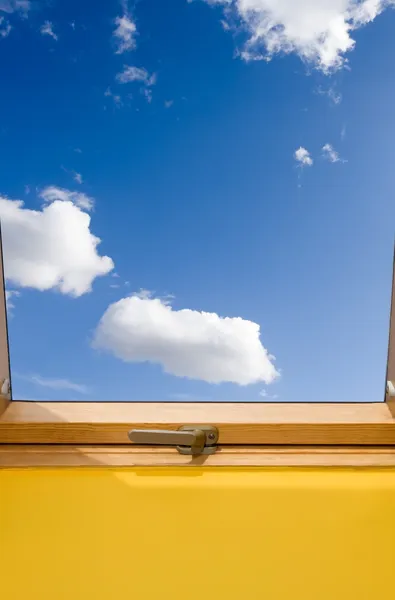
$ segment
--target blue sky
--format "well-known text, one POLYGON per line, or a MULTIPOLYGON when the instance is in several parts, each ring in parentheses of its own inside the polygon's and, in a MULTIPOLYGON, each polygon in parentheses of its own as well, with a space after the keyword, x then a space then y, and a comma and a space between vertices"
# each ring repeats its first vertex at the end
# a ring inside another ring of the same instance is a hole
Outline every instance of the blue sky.
POLYGON ((256 0, 254 14, 244 10, 253 0, 220 2, 143 0, 133 3, 0 0, 0 114, 0 201, 7 280, 13 395, 15 399, 77 400, 381 401, 384 389, 395 216, 394 117, 395 10, 392 2, 333 0, 294 0, 256 0))

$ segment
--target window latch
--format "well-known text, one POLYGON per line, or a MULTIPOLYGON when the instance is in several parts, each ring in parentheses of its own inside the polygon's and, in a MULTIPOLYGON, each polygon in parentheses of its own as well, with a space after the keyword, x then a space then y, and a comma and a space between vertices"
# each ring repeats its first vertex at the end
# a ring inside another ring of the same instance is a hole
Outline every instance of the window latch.
POLYGON ((387 381, 386 387, 386 391, 389 397, 395 397, 395 387, 393 382, 391 381, 387 381))
POLYGON ((153 445, 175 446, 180 454, 197 456, 203 454, 212 454, 216 451, 218 438, 218 431, 216 427, 209 425, 183 425, 177 430, 133 429, 128 433, 129 440, 137 444, 153 445))

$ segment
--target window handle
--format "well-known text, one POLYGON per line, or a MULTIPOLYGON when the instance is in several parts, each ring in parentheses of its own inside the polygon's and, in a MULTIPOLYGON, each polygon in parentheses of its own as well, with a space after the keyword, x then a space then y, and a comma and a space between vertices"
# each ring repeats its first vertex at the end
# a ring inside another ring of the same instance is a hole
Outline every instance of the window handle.
POLYGON ((387 381, 386 387, 386 391, 389 397, 395 397, 395 387, 393 382, 391 381, 387 381))
POLYGON ((197 455, 204 454, 213 454, 216 450, 216 444, 218 440, 218 431, 216 427, 205 425, 185 425, 176 430, 135 429, 129 431, 128 436, 133 443, 146 445, 154 445, 175 446, 181 454, 197 455))

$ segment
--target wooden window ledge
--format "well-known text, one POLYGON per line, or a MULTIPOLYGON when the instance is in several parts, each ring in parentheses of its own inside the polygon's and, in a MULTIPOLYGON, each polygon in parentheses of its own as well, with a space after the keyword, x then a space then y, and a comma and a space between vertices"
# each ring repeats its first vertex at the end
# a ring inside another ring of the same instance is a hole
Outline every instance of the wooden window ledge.
POLYGON ((395 422, 387 403, 341 403, 323 404, 241 403, 126 403, 24 402, 12 401, 0 417, 0 444, 44 444, 103 445, 112 444, 121 445, 128 444, 128 431, 133 428, 177 429, 182 425, 197 425, 202 424, 215 425, 219 431, 218 445, 378 445, 395 445, 395 422))
POLYGON ((355 404, 208 403, 90 403, 22 402, 12 401, 0 417, 0 467, 57 466, 267 466, 286 467, 290 466, 377 467, 382 466, 395 467, 395 420, 387 403, 355 404), (219 431, 218 449, 213 455, 193 457, 179 454, 175 448, 139 446, 128 442, 128 431, 133 428, 178 429, 183 424, 197 425, 202 424, 216 425, 219 431))
POLYGON ((151 447, 147 448, 128 446, 20 445, 2 445, 0 449, 0 468, 47 467, 159 467, 167 466, 172 467, 186 466, 229 467, 235 466, 247 467, 395 467, 395 447, 273 447, 219 447, 214 455, 192 457, 179 454, 175 449, 151 447))

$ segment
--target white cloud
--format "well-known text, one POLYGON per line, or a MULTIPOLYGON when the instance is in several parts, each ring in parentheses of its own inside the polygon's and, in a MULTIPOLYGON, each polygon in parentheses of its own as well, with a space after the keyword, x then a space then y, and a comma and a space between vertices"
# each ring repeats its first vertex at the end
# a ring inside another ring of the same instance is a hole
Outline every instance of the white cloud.
POLYGON ((322 154, 325 160, 327 160, 332 163, 335 163, 340 161, 341 160, 338 153, 333 147, 331 144, 327 143, 322 147, 322 154))
POLYGON ((73 171, 72 174, 73 174, 73 178, 78 184, 82 184, 83 183, 83 179, 81 174, 77 172, 73 171))
POLYGON ((122 100, 120 95, 117 95, 112 92, 109 86, 104 93, 104 96, 112 98, 113 101, 116 107, 120 108, 122 105, 122 100))
MULTIPOLYGON (((53 202, 57 200, 65 202, 70 202, 74 204, 80 208, 84 210, 91 211, 94 207, 94 199, 81 192, 72 192, 72 191, 54 186, 48 186, 41 191, 40 195, 43 200, 48 203, 53 202)), ((78 176, 80 174, 72 172, 78 176)), ((82 180, 78 182, 82 184, 82 180)))
POLYGON ((274 400, 278 399, 278 395, 277 394, 271 395, 264 389, 263 389, 259 392, 259 396, 266 399, 266 401, 274 400))
POLYGON ((167 100, 169 101, 165 101, 164 104, 165 108, 170 108, 174 103, 174 101, 172 100, 167 100))
POLYGON ((145 97, 149 103, 152 101, 152 92, 151 88, 156 82, 157 77, 155 73, 150 75, 146 69, 133 66, 124 65, 124 70, 116 75, 117 82, 123 84, 133 82, 139 82, 143 85, 140 87, 140 91, 145 97))
POLYGON ((248 33, 248 38, 239 55, 246 60, 269 60, 275 55, 281 53, 287 54, 295 53, 304 61, 325 72, 341 68, 346 61, 345 54, 354 48, 356 42, 352 37, 353 32, 373 20, 386 8, 395 4, 394 0, 205 0, 210 4, 224 4, 227 13, 231 12, 236 21, 236 28, 243 26, 248 33))
POLYGON ((116 17, 115 22, 116 28, 113 34, 116 42, 117 47, 116 54, 121 54, 136 47, 135 36, 137 32, 135 23, 131 20, 129 16, 125 14, 121 17, 116 17))
POLYGON ((39 375, 23 376, 19 375, 18 377, 25 380, 38 385, 44 387, 50 388, 56 390, 69 390, 77 392, 81 394, 90 394, 90 388, 83 384, 78 384, 63 378, 58 379, 54 379, 43 377, 39 375))
POLYGON ((146 69, 133 66, 124 65, 124 70, 116 75, 117 82, 123 84, 137 81, 142 83, 148 86, 153 86, 156 82, 156 75, 154 74, 150 75, 146 69))
POLYGON ((299 165, 306 166, 312 166, 313 164, 313 160, 308 150, 303 147, 300 147, 295 151, 294 156, 295 160, 301 164, 299 165))
POLYGON ((152 91, 150 88, 146 87, 142 88, 141 92, 145 97, 148 103, 151 103, 152 101, 152 91))
POLYGON ((231 29, 231 27, 229 23, 225 20, 221 20, 220 22, 222 26, 225 31, 230 31, 231 29))
POLYGON ((22 13, 26 13, 30 10, 31 6, 30 0, 0 0, 0 11, 3 11, 7 13, 12 13, 18 11, 22 13))
POLYGON ((11 200, 5 197, 0 197, 0 213, 4 250, 5 276, 7 281, 16 286, 34 288, 42 291, 56 288, 62 293, 77 297, 90 291, 95 278, 109 273, 113 268, 113 261, 107 256, 100 256, 97 251, 100 240, 90 232, 90 215, 80 209, 75 193, 52 187, 44 190, 41 194, 49 204, 38 210, 26 209, 22 200, 11 200))
POLYGON ((341 103, 342 99, 342 95, 341 93, 336 91, 336 89, 332 86, 326 89, 319 87, 317 88, 317 92, 319 95, 323 95, 328 97, 331 102, 335 105, 339 105, 341 103))
POLYGON ((45 23, 41 26, 40 31, 42 35, 47 35, 51 37, 55 40, 57 41, 58 40, 58 36, 54 33, 53 28, 53 24, 49 21, 45 21, 45 23))
POLYGON ((119 358, 127 362, 148 362, 160 364, 165 372, 177 376, 203 380, 210 383, 232 382, 241 385, 245 385, 263 381, 268 384, 279 375, 272 362, 275 358, 269 354, 260 341, 260 328, 258 324, 241 318, 220 317, 216 314, 187 309, 174 310, 167 301, 150 297, 148 293, 144 292, 120 300, 110 305, 102 317, 95 332, 92 344, 95 348, 109 351, 119 358))
MULTIPOLYGON (((79 205, 81 207, 88 210, 92 209, 94 204, 93 199, 88 197, 83 194, 77 193, 71 193, 72 195, 70 197, 70 192, 67 191, 68 199, 79 205), (79 202, 72 197, 76 197, 81 196, 81 201, 79 202)), ((71 176, 76 183, 81 184, 83 183, 83 178, 81 174, 73 170, 69 170, 63 166, 61 166, 62 170, 71 176)), ((55 191, 53 192, 61 194, 60 199, 65 199, 64 195, 65 191, 60 188, 57 188, 51 185, 50 188, 46 188, 55 191)))
POLYGON ((4 38, 8 36, 12 29, 11 25, 10 24, 4 17, 0 16, 0 37, 2 37, 4 38))
POLYGON ((6 299, 6 307, 8 312, 11 312, 15 307, 12 298, 14 297, 18 297, 20 296, 20 292, 16 290, 7 290, 5 291, 6 299))

